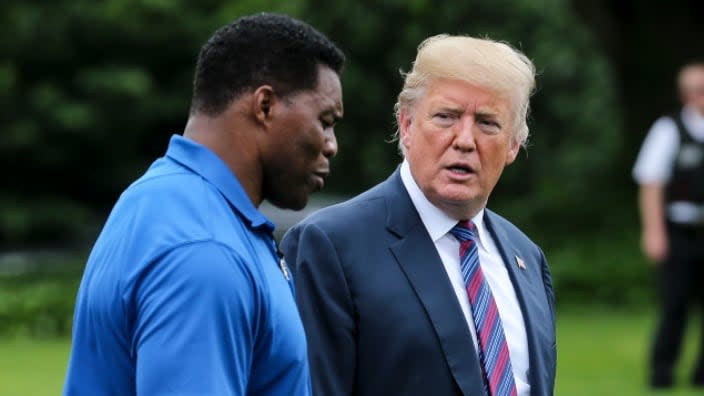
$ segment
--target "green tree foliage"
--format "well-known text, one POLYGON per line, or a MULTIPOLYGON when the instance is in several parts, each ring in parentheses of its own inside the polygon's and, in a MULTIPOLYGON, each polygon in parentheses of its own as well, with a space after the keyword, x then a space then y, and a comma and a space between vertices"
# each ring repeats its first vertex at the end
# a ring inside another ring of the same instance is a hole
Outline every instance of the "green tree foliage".
POLYGON ((84 226, 100 220, 122 189, 143 171, 154 158, 162 154, 170 135, 181 132, 188 113, 192 73, 199 47, 217 28, 238 16, 264 9, 296 15, 299 1, 240 1, 108 0, 104 1, 76 0, 36 1, 6 0, 0 3, 0 91, 0 119, 4 125, 0 138, 0 156, 3 167, 3 187, 0 191, 0 244, 7 246, 71 242, 84 233, 94 233, 94 228, 83 230, 84 226))
POLYGON ((540 231, 561 231, 578 223, 597 227, 602 218, 599 211, 608 195, 612 161, 620 141, 619 109, 614 100, 611 71, 587 31, 579 23, 566 0, 475 0, 459 2, 416 0, 352 1, 295 0, 237 1, 210 0, 195 2, 180 0, 57 0, 52 2, 17 0, 0 2, 0 119, 3 123, 0 145, 4 179, 0 197, 0 245, 13 246, 27 242, 65 242, 84 232, 95 233, 94 227, 85 232, 82 227, 103 218, 121 190, 163 152, 170 134, 181 133, 189 108, 192 71, 199 47, 216 28, 241 15, 263 10, 289 13, 312 23, 344 48, 349 60, 343 79, 346 116, 337 129, 341 152, 334 162, 329 192, 354 194, 386 177, 400 161, 395 143, 387 143, 394 131, 393 106, 402 82, 398 69, 408 70, 418 44, 428 36, 439 33, 468 34, 508 41, 533 59, 540 73, 530 123, 532 138, 529 149, 506 173, 491 204, 524 226, 540 225, 540 231))
MULTIPOLYGON (((0 156, 3 177, 0 192, 0 249, 31 245, 90 243, 116 196, 158 156, 162 155, 170 135, 181 132, 187 118, 193 69, 199 47, 220 26, 242 15, 260 11, 282 12, 302 18, 330 36, 346 53, 349 59, 343 78, 345 117, 336 129, 340 148, 326 192, 353 195, 384 179, 401 162, 394 143, 389 141, 395 129, 393 106, 403 81, 398 70, 409 70, 418 44, 428 36, 441 33, 466 34, 504 40, 525 52, 535 63, 539 72, 529 125, 532 137, 528 148, 505 173, 489 205, 528 231, 546 250, 552 264, 558 301, 595 300, 608 303, 642 301, 651 285, 637 253, 637 235, 613 236, 634 223, 633 190, 623 185, 629 171, 624 167, 621 120, 623 115, 615 95, 614 73, 586 28, 578 21, 568 0, 477 0, 455 1, 406 0, 204 0, 199 2, 182 0, 6 0, 0 1, 0 156), (623 291, 626 284, 641 286, 623 291)), ((68 328, 67 314, 71 310, 76 282, 58 284, 51 279, 27 283, 0 296, 0 318, 45 318, 26 327, 50 332, 68 328), (60 305, 53 305, 59 295, 67 296, 60 305)))

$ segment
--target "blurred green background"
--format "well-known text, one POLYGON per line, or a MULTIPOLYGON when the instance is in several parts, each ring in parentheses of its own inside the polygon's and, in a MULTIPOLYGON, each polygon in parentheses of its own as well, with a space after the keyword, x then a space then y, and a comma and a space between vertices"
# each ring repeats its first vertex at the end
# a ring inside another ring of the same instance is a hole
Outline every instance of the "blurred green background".
MULTIPOLYGON (((552 265, 558 305, 558 395, 645 395, 646 356, 655 310, 653 273, 639 252, 636 190, 629 172, 647 128, 659 115, 678 107, 673 78, 680 64, 692 59, 704 59, 703 1, 671 0, 666 3, 629 0, 476 0, 454 1, 406 0, 238 0, 141 0, 56 0, 52 1, 4 0, 0 3, 0 163, 3 169, 0 193, 0 395, 59 394, 66 364, 74 298, 86 255, 118 194, 164 151, 170 135, 182 132, 190 102, 192 72, 199 47, 218 27, 244 14, 260 11, 284 12, 309 22, 332 38, 349 56, 343 79, 345 118, 336 129, 340 148, 325 192, 303 213, 282 212, 263 205, 282 231, 310 210, 361 191, 383 180, 400 162, 395 143, 387 143, 394 130, 393 105, 402 83, 399 70, 408 70, 419 42, 437 33, 470 34, 507 41, 525 52, 536 64, 539 74, 530 117, 531 138, 529 147, 505 173, 490 202, 490 207, 508 217, 543 247, 552 265)), ((686 359, 698 345, 688 342, 682 372, 686 376, 686 359)), ((675 395, 696 394, 686 388, 675 395)))

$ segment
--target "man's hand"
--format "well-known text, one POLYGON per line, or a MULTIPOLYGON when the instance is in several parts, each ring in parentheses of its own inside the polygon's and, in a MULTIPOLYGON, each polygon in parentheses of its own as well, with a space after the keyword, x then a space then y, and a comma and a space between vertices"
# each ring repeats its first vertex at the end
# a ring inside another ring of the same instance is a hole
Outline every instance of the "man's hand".
POLYGON ((641 245, 643 252, 648 259, 652 261, 655 265, 659 265, 667 256, 669 247, 666 233, 664 229, 653 228, 655 229, 645 229, 642 235, 641 245))

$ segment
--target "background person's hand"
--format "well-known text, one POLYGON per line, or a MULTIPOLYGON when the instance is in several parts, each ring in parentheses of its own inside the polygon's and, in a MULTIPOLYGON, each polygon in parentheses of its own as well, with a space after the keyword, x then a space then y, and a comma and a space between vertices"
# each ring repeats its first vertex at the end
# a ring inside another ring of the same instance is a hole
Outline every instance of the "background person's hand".
POLYGON ((643 232, 641 244, 643 252, 648 259, 655 265, 659 265, 667 256, 669 247, 666 232, 662 229, 647 229, 643 232))

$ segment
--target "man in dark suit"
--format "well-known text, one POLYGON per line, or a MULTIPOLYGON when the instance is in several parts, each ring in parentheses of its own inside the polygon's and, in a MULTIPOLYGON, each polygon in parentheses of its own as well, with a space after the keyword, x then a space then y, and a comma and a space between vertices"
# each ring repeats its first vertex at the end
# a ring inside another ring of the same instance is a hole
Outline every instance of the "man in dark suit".
POLYGON ((554 299, 547 260, 538 246, 507 220, 484 207, 505 166, 513 162, 528 133, 526 122, 530 94, 534 87, 534 66, 523 54, 505 44, 463 36, 438 35, 423 41, 396 104, 399 146, 406 159, 387 180, 351 200, 317 212, 290 230, 282 240, 281 248, 295 275, 297 299, 307 335, 315 395, 321 396, 454 395, 499 395, 540 396, 553 394, 556 366, 554 299))

